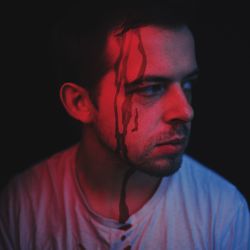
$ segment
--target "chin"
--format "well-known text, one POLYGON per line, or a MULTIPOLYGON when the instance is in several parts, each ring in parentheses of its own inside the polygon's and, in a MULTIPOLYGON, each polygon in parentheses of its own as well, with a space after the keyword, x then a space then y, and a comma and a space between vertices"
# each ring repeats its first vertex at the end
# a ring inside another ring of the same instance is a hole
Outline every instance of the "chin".
POLYGON ((182 155, 175 156, 177 155, 173 156, 167 156, 163 158, 159 159, 152 159, 148 160, 143 163, 139 164, 135 164, 135 166, 138 170, 146 173, 152 176, 159 177, 170 176, 177 172, 180 169, 182 161, 182 155))

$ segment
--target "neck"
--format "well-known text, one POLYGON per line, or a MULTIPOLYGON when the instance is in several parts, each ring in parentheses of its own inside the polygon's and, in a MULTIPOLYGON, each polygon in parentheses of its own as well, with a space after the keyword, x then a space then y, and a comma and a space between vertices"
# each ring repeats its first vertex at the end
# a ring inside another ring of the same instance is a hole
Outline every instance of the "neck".
POLYGON ((130 215, 140 209, 150 198, 154 193, 160 182, 160 178, 154 177, 137 170, 122 160, 111 150, 101 144, 92 128, 88 128, 84 133, 78 150, 76 162, 78 177, 80 185, 83 190, 89 204, 92 208, 94 210, 103 216, 119 220, 121 222, 125 222, 130 215))

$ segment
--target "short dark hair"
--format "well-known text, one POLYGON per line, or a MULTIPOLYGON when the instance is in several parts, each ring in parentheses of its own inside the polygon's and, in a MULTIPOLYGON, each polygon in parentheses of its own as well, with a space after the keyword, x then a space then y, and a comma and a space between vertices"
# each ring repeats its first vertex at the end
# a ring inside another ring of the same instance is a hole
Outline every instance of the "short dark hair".
POLYGON ((74 5, 61 19, 57 24, 53 30, 53 42, 56 53, 56 58, 58 73, 58 81, 61 83, 71 81, 83 86, 90 91, 94 89, 98 82, 108 69, 108 64, 105 57, 105 47, 108 34, 118 26, 124 32, 134 28, 150 24, 170 28, 176 28, 185 25, 190 25, 192 20, 192 6, 180 4, 157 2, 152 1, 148 2, 146 0, 143 4, 139 5, 120 4, 119 6, 110 5, 100 6, 96 8, 91 7, 80 4, 74 5))

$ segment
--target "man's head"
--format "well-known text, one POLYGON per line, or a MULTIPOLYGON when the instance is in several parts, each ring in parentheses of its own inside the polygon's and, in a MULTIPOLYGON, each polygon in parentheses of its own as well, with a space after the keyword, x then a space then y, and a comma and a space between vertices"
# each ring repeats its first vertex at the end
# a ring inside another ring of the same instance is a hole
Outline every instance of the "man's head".
MULTIPOLYGON (((182 20, 172 16, 173 12, 165 17, 160 10, 158 18, 154 10, 148 12, 140 10, 138 16, 114 19, 113 26, 105 26, 110 28, 102 31, 104 35, 101 46, 101 54, 98 63, 102 62, 104 66, 102 73, 97 77, 95 87, 91 88, 77 85, 71 81, 64 84, 61 90, 61 98, 70 115, 88 125, 87 131, 91 129, 103 149, 117 153, 121 159, 140 170, 156 176, 168 175, 173 173, 179 168, 184 151, 188 141, 193 115, 193 111, 190 105, 191 97, 191 88, 192 80, 197 76, 197 65, 195 57, 194 43, 192 35, 189 29, 182 20), (96 90, 93 95, 92 89, 96 90)), ((105 22, 110 25, 110 22, 105 22)))
POLYGON ((144 1, 142 5, 135 1, 131 4, 126 3, 117 5, 109 4, 105 0, 105 4, 97 8, 88 6, 84 3, 80 3, 73 5, 66 11, 62 13, 61 17, 52 30, 52 34, 57 68, 58 83, 69 82, 73 82, 86 88, 94 95, 95 89, 101 78, 112 66, 109 64, 105 49, 107 37, 114 29, 120 30, 120 35, 125 32, 131 29, 142 26, 151 25, 174 28, 192 22, 192 12, 189 5, 171 4, 171 0, 166 3, 155 1, 144 1))

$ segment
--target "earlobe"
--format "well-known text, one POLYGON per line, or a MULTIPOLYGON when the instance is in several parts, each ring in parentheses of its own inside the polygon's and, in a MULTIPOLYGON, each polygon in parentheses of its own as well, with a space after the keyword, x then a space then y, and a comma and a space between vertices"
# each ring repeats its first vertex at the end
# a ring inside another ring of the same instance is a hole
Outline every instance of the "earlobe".
POLYGON ((60 98, 67 113, 75 119, 80 121, 83 123, 89 123, 93 122, 95 110, 94 106, 91 101, 89 97, 89 93, 85 88, 78 85, 74 83, 68 82, 66 82, 61 86, 60 91, 60 98))

